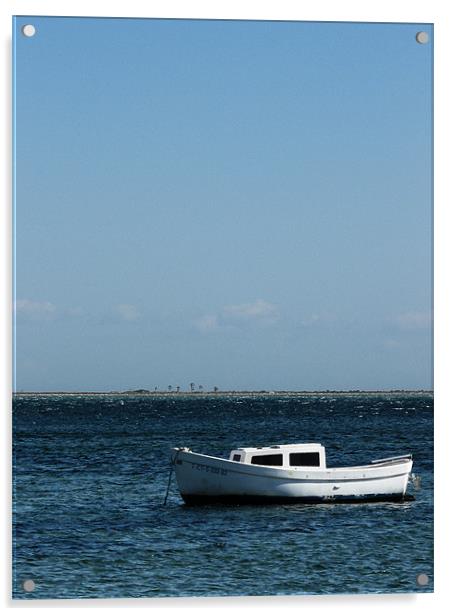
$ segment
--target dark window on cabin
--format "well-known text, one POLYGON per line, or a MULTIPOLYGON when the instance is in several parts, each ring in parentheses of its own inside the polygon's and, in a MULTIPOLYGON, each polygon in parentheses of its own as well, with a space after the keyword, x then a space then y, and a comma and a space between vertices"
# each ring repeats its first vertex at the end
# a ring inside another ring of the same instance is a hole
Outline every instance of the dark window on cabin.
POLYGON ((320 466, 320 457, 318 452, 306 452, 302 453, 289 453, 289 462, 290 466, 307 466, 316 467, 320 466))
POLYGON ((235 461, 240 462, 241 460, 241 455, 239 454, 234 454, 233 457, 233 461, 235 461))
POLYGON ((256 455, 251 458, 251 463, 256 465, 277 466, 283 466, 283 454, 272 454, 270 455, 256 455))

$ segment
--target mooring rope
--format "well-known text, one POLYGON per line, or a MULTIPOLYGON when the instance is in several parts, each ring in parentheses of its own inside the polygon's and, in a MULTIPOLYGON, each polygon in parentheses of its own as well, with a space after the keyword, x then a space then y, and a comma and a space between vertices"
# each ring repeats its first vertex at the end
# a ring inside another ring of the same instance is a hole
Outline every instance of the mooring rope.
POLYGON ((179 454, 181 450, 179 449, 174 457, 175 458, 171 458, 170 465, 170 471, 169 473, 167 487, 165 496, 163 504, 164 507, 166 504, 169 493, 171 481, 173 470, 177 460, 179 454))

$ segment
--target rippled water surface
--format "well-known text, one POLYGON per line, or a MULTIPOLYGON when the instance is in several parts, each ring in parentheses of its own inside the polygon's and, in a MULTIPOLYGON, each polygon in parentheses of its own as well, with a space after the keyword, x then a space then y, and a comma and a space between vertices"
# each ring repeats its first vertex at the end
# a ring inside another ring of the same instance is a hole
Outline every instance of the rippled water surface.
POLYGON ((14 486, 13 593, 16 598, 138 597, 168 596, 251 595, 433 591, 433 399, 431 394, 410 394, 322 394, 257 396, 143 396, 97 395, 15 396, 13 408, 14 486), (367 463, 372 459, 412 452, 414 460, 413 471, 422 479, 419 490, 409 489, 417 499, 402 503, 184 507, 173 479, 167 503, 163 506, 169 471, 169 453, 171 446, 187 446, 202 453, 227 457, 233 447, 320 441, 326 448, 329 466, 367 463), (425 572, 430 578, 426 587, 416 586, 416 576, 425 572), (37 584, 33 593, 26 593, 21 584, 29 578, 37 584))

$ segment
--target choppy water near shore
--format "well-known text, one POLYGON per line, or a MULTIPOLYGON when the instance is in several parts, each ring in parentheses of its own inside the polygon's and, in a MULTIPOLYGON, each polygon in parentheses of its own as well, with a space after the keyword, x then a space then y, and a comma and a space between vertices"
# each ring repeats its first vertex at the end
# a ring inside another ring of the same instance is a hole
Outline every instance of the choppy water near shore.
POLYGON ((433 395, 427 392, 354 393, 314 393, 207 395, 37 394, 15 395, 13 407, 14 490, 13 595, 17 598, 129 597, 348 593, 433 591, 433 395), (399 503, 209 507, 185 508, 173 481, 167 505, 163 506, 169 469, 169 451, 172 446, 186 446, 203 453, 227 457, 231 448, 294 442, 322 442, 326 447, 329 466, 366 463, 375 458, 412 452, 414 460, 413 470, 422 480, 414 501, 399 503), (430 576, 427 586, 417 586, 415 577, 422 572, 430 576), (25 579, 34 579, 35 590, 27 594, 21 585, 25 579))

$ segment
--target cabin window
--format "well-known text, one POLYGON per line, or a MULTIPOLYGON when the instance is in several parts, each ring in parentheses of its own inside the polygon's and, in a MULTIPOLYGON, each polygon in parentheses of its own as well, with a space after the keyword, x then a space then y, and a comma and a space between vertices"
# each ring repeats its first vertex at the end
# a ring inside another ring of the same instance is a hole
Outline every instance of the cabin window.
POLYGON ((233 461, 240 462, 241 460, 241 454, 234 454, 233 457, 233 461))
POLYGON ((290 466, 307 466, 316 467, 320 466, 320 459, 319 452, 300 452, 296 453, 289 453, 289 462, 290 466))
POLYGON ((283 454, 272 454, 270 455, 258 455, 252 456, 251 461, 252 464, 260 465, 273 466, 283 466, 283 454))

